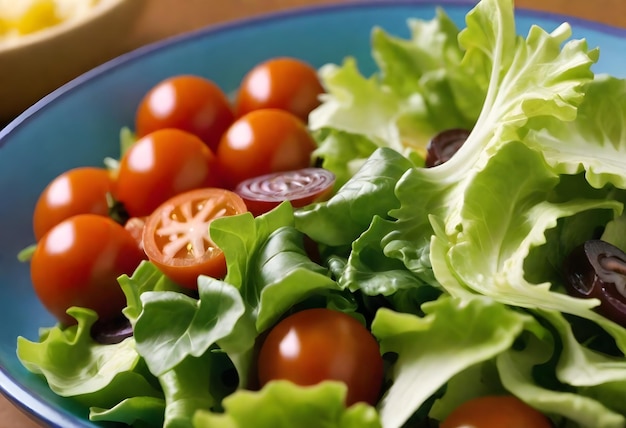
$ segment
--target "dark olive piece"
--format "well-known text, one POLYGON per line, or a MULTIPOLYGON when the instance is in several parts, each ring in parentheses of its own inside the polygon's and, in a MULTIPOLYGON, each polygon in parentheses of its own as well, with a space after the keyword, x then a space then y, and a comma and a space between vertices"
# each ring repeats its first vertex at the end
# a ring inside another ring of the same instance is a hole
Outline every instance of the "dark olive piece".
POLYGON ((133 335, 132 327, 129 320, 121 314, 119 317, 109 320, 98 320, 93 324, 90 332, 93 339, 97 342, 104 345, 115 344, 122 342, 125 339, 133 335))
POLYGON ((432 167, 442 164, 450 159, 460 148, 465 142, 470 134, 470 130, 456 128, 443 131, 434 136, 429 143, 427 147, 427 156, 425 162, 425 167, 432 167))
POLYGON ((606 317, 626 327, 626 254, 618 248, 602 240, 589 240, 572 251, 564 263, 564 275, 566 290, 571 296, 586 298, 597 298, 602 303, 595 309, 606 317))

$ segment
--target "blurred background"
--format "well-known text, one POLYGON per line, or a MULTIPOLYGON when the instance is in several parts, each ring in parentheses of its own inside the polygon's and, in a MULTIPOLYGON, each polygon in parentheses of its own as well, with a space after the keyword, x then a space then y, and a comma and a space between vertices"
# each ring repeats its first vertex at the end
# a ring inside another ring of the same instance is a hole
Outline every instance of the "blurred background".
MULTIPOLYGON (((220 2, 201 0, 149 0, 149 5, 145 10, 130 40, 132 47, 195 28, 199 28, 208 24, 236 19, 244 15, 248 16, 302 6, 343 3, 347 3, 351 0, 231 0, 220 2), (159 21, 158 27, 152 24, 159 21)), ((592 1, 576 0, 515 0, 516 6, 559 13, 566 13, 609 24, 618 25, 626 25, 626 2, 622 0, 596 0, 592 1)))

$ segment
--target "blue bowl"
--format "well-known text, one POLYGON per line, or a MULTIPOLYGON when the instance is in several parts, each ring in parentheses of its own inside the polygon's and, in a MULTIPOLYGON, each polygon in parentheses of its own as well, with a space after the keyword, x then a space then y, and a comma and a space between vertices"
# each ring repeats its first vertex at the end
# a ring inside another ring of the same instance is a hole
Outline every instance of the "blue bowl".
MULTIPOLYGON (((31 287, 28 264, 17 262, 16 253, 34 241, 31 215, 38 195, 51 179, 69 168, 88 165, 102 166, 103 157, 117 155, 119 129, 133 124, 134 112, 139 100, 150 87, 168 76, 183 73, 199 74, 212 79, 227 91, 235 90, 244 73, 261 60, 276 56, 298 56, 316 66, 330 62, 340 63, 345 56, 354 56, 365 73, 373 70, 369 40, 371 28, 377 25, 396 35, 408 37, 407 17, 433 18, 436 6, 442 6, 459 27, 464 27, 464 17, 476 1, 381 1, 297 10, 210 28, 143 48, 118 58, 83 75, 43 99, 0 131, 0 315, 2 322, 0 333, 0 390, 27 412, 47 425, 62 427, 95 427, 87 418, 88 410, 79 406, 71 400, 58 397, 49 390, 44 380, 27 372, 16 358, 16 337, 20 335, 35 340, 40 327, 54 325, 54 320, 38 301, 31 287)), ((626 72, 626 57, 623 53, 626 31, 568 17, 520 10, 517 15, 518 33, 525 34, 533 23, 550 30, 566 20, 572 24, 575 38, 586 38, 591 46, 600 46, 601 57, 594 70, 623 77, 626 72)))

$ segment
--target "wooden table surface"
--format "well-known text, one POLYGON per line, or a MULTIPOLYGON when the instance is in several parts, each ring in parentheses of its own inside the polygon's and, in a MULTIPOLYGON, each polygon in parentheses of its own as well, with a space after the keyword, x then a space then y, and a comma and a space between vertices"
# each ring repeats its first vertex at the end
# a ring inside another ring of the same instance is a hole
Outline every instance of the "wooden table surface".
MULTIPOLYGON (((142 16, 128 41, 128 50, 154 41, 212 24, 298 7, 347 2, 347 0, 236 0, 220 1, 194 0, 149 0, 142 16)), ((561 13, 587 19, 618 27, 626 27, 626 0, 516 0, 517 7, 561 13)), ((0 395, 0 428, 33 428, 41 426, 26 416, 5 398, 0 395)))

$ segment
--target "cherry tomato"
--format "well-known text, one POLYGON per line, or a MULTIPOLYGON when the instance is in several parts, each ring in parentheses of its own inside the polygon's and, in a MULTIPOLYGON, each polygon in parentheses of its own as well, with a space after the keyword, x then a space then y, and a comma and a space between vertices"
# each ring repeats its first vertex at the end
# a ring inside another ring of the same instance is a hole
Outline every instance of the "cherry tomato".
POLYGON ((233 187, 240 182, 249 178, 274 172, 293 170, 308 167, 311 162, 311 154, 316 145, 303 122, 295 116, 287 112, 277 109, 264 109, 251 112, 236 120, 223 136, 218 147, 217 154, 224 177, 233 187))
POLYGON ((301 311, 287 317, 272 328, 260 348, 258 362, 258 376, 261 387, 272 380, 285 379, 302 386, 313 385, 326 380, 344 381, 348 389, 346 402, 348 406, 357 402, 364 402, 374 405, 378 400, 383 379, 383 362, 377 341, 366 328, 353 318, 341 312, 319 308, 301 311))
POLYGON ((548 418, 533 408, 514 396, 484 396, 467 401, 458 407, 440 424, 440 428, 460 428, 464 427, 485 428, 551 428, 552 426, 548 418))
POLYGON ((236 186, 235 192, 241 196, 251 213, 256 216, 265 213, 286 200, 290 201, 293 207, 302 207, 316 201, 323 200, 332 190, 335 179, 334 173, 324 169, 311 167, 292 171, 273 173, 251 178, 243 181, 236 186))
POLYGON ((85 167, 79 167, 65 172, 51 181, 38 198, 33 215, 33 227, 36 240, 40 240, 47 231, 60 222, 74 215, 92 213, 107 216, 109 211, 107 200, 107 194, 113 190, 113 181, 109 172, 105 168, 85 167))
POLYGON ((161 82, 151 89, 141 101, 136 113, 136 132, 138 137, 142 137, 159 129, 168 128, 177 128, 194 134, 206 143, 211 149, 215 150, 221 136, 234 119, 234 113, 226 96, 220 88, 213 82, 200 76, 186 75, 181 75, 169 78, 161 82))
POLYGON ((65 312, 68 308, 74 306, 90 308, 98 313, 100 319, 109 319, 117 317, 126 304, 126 299, 117 281, 118 276, 132 273, 145 256, 139 249, 134 239, 123 227, 109 218, 93 214, 80 214, 63 221, 52 228, 38 243, 31 260, 31 278, 36 293, 45 307, 64 325, 70 325, 77 322, 65 312))
POLYGON ((131 217, 125 222, 124 227, 130 234, 135 240, 137 244, 141 251, 143 251, 143 233, 147 216, 143 217, 131 217))
POLYGON ((255 110, 269 108, 276 108, 285 110, 290 112, 306 122, 311 111, 320 104, 319 96, 324 90, 317 75, 316 70, 308 64, 295 58, 283 57, 269 60, 254 67, 243 79, 238 92, 236 103, 236 112, 238 117, 255 110))
POLYGON ((248 210, 238 195, 228 190, 217 188, 204 188, 182 193, 170 199, 156 209, 148 218, 144 227, 143 240, 144 249, 149 259, 169 278, 180 285, 192 289, 197 289, 197 277, 202 274, 218 278, 223 277, 227 271, 223 252, 210 240, 209 229, 210 223, 216 218, 244 213, 248 210))
POLYGON ((114 194, 115 198, 123 204, 130 217, 147 216, 162 203, 174 195, 193 189, 217 185, 219 181, 216 166, 216 158, 209 148, 195 135, 176 129, 162 129, 149 134, 140 139, 128 149, 121 159, 114 194))

